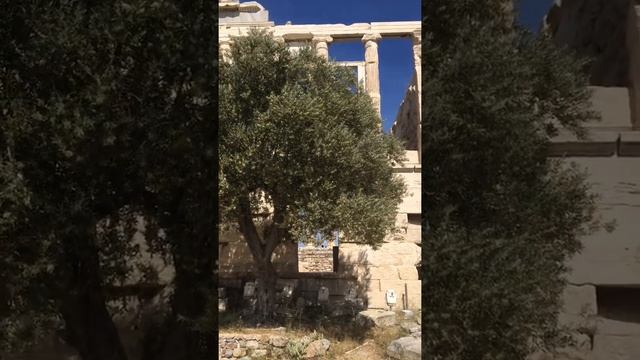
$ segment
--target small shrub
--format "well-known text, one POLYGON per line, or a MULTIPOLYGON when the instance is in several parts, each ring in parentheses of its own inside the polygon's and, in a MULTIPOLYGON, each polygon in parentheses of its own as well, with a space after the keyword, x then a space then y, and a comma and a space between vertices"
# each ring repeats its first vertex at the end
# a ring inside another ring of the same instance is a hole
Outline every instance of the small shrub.
POLYGON ((300 340, 296 340, 294 341, 289 341, 287 344, 286 348, 286 352, 289 357, 289 359, 296 360, 302 359, 306 347, 300 340))

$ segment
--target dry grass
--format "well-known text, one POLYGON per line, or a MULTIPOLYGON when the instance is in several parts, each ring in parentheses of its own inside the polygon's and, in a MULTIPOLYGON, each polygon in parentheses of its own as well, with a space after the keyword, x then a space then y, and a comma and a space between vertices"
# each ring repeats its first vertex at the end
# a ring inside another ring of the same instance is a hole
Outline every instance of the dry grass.
POLYGON ((361 345, 360 343, 355 340, 351 339, 345 339, 341 341, 332 341, 332 343, 328 353, 327 354, 327 359, 342 359, 342 356, 347 352, 356 348, 361 345))
POLYGON ((384 349, 394 340, 405 335, 405 331, 399 327, 393 326, 394 327, 378 328, 374 328, 370 333, 373 340, 376 345, 381 348, 384 349))

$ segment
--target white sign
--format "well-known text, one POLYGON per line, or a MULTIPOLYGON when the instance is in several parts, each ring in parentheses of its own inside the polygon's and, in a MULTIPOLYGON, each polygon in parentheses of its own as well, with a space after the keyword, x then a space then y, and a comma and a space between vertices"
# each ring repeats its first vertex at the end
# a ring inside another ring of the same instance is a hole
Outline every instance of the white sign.
POLYGON ((396 294, 395 290, 391 289, 388 289, 386 292, 386 301, 388 305, 392 305, 396 304, 397 300, 396 294))
POLYGON ((321 286, 318 291, 318 301, 321 302, 328 302, 329 298, 329 290, 327 287, 323 286, 321 286))

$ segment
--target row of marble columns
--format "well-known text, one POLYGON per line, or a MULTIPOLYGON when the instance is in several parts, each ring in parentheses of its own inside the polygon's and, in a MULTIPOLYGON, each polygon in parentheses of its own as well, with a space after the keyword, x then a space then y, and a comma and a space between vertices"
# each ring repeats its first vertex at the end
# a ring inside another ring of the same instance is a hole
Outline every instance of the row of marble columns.
MULTIPOLYGON (((381 97, 380 92, 379 64, 378 47, 378 41, 383 37, 377 33, 372 33, 363 35, 362 40, 364 45, 365 55, 365 89, 371 98, 380 116, 381 105, 380 102, 381 97)), ((411 34, 412 38, 414 65, 416 73, 416 79, 421 79, 421 32, 418 30, 411 34)), ((333 37, 326 35, 314 36, 312 40, 317 54, 329 60, 328 44, 333 41, 333 37)), ((417 81, 418 92, 421 93, 421 88, 420 81, 417 81)))

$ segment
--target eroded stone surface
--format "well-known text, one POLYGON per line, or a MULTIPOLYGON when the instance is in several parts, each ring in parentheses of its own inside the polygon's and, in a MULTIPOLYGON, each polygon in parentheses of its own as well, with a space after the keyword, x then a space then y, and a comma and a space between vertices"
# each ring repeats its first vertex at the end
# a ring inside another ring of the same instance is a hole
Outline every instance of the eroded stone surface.
POLYGON ((325 355, 329 348, 331 344, 330 340, 324 339, 320 339, 312 342, 306 347, 304 358, 307 359, 312 359, 321 358, 325 355))
POLYGON ((286 337, 282 336, 274 336, 270 338, 269 343, 273 346, 280 348, 285 347, 288 342, 288 340, 286 337))
POLYGON ((411 334, 413 334, 421 330, 421 326, 414 321, 402 321, 400 327, 411 334))
POLYGON ((391 343, 387 348, 387 353, 390 357, 394 359, 411 360, 421 360, 421 341, 419 338, 411 337, 402 337, 391 342, 391 343))
POLYGON ((394 312, 390 311, 370 309, 370 310, 361 311, 358 315, 356 320, 362 324, 372 326, 385 327, 392 326, 397 324, 396 315, 394 312))

